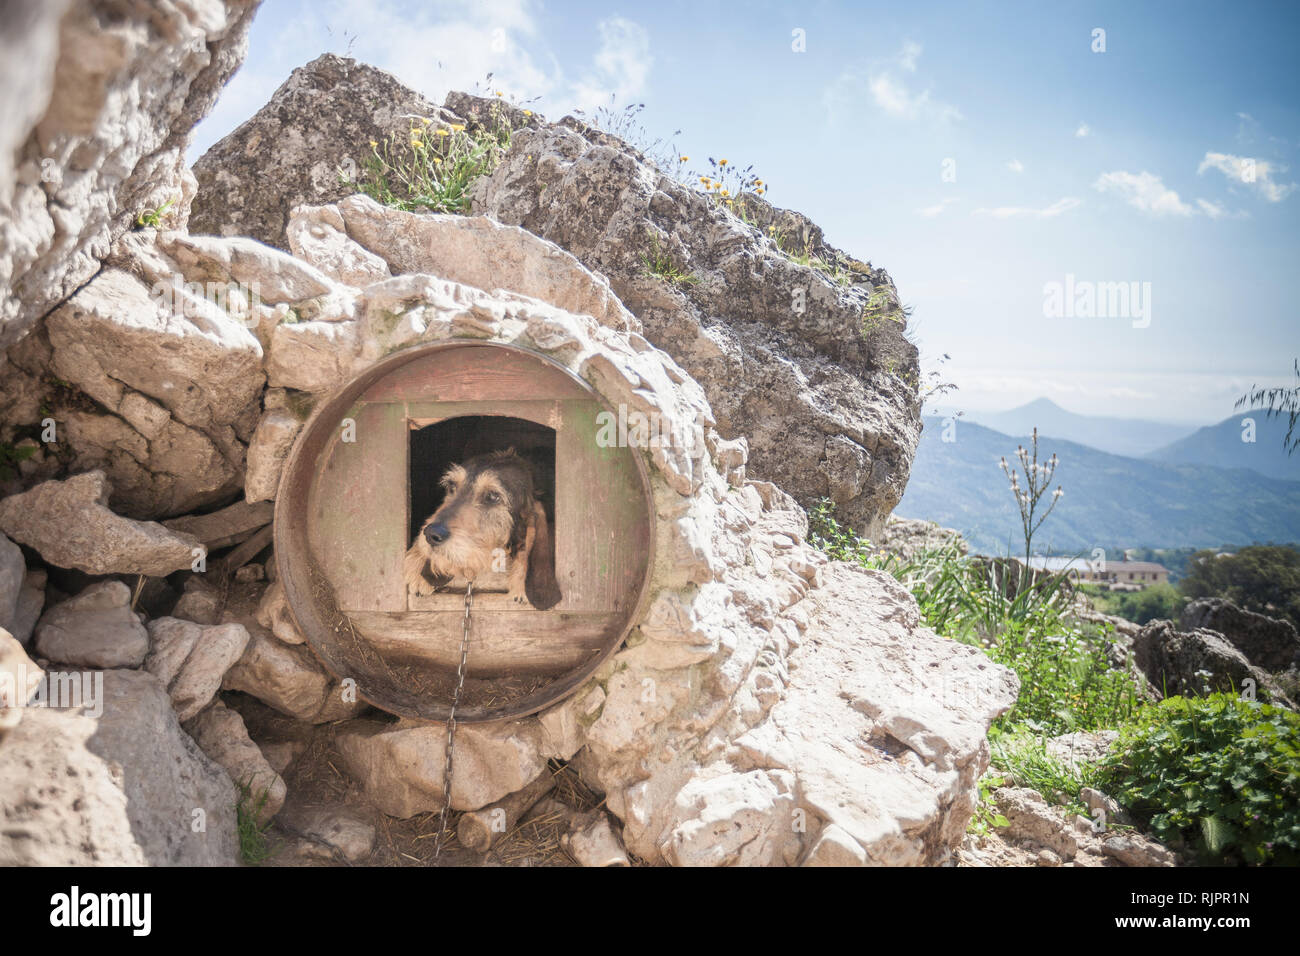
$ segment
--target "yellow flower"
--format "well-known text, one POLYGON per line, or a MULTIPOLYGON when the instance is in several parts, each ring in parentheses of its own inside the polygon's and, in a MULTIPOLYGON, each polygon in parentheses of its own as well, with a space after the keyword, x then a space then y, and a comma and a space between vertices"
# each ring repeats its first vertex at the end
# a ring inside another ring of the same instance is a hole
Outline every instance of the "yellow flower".
POLYGON ((442 159, 436 156, 434 156, 433 158, 432 156, 432 161, 436 164, 440 164, 442 163, 442 159))
POLYGON ((373 140, 369 140, 371 148, 377 147, 378 145, 377 141, 373 140))
POLYGON ((710 181, 709 177, 703 176, 699 177, 699 179, 702 184, 708 185, 710 181))
POLYGON ((466 128, 464 124, 451 124, 451 129, 457 132, 463 132, 466 128))
POLYGON ((531 117, 533 114, 531 110, 526 110, 526 109, 522 111, 524 115, 527 116, 531 117))
POLYGON ((683 162, 689 161, 689 156, 683 155, 681 156, 680 157, 680 161, 683 162))
POLYGON ((724 166, 728 164, 728 160, 724 159, 719 160, 719 165, 720 165, 724 166))
POLYGON ((423 125, 428 126, 432 123, 430 118, 422 118, 422 121, 423 125))
POLYGON ((416 139, 412 139, 411 144, 412 147, 418 150, 423 149, 425 145, 422 140, 416 139))
POLYGON ((733 201, 729 199, 725 201, 727 205, 733 205, 733 201))
POLYGON ((502 97, 503 95, 502 91, 497 90, 495 94, 498 97, 502 97))
POLYGON ((727 196, 729 195, 729 191, 725 189, 721 191, 721 195, 723 196, 727 196))
POLYGON ((443 137, 450 135, 448 130, 439 128, 436 132, 436 135, 443 137))
POLYGON ((756 179, 755 181, 755 185, 757 186, 761 186, 764 182, 760 179, 756 179))
POLYGON ((760 188, 756 191, 758 195, 762 195, 764 192, 764 190, 760 188))

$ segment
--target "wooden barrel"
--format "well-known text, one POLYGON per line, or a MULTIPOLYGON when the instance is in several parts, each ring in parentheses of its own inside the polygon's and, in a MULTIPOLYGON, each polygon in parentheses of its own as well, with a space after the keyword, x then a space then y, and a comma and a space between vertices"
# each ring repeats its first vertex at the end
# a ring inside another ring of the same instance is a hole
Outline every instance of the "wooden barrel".
POLYGON ((483 579, 475 585, 466 678, 456 719, 471 722, 516 718, 536 711, 571 693, 620 645, 644 606, 654 545, 653 501, 644 462, 638 450, 597 441, 605 413, 618 415, 590 386, 545 356, 519 347, 457 340, 405 350, 383 359, 314 410, 286 462, 276 502, 275 551, 291 612, 314 653, 335 677, 354 680, 360 697, 394 714, 445 721, 454 688, 465 613, 464 593, 408 594, 401 559, 436 502, 437 477, 446 465, 479 452, 512 447, 534 462, 552 524, 560 602, 550 610, 519 609, 494 590, 500 583, 483 579))

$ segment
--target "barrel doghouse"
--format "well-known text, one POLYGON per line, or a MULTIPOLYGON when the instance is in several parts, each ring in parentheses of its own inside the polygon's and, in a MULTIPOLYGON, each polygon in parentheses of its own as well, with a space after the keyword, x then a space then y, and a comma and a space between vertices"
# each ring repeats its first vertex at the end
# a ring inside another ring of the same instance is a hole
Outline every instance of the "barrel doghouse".
POLYGON ((275 507, 275 551, 290 610, 313 652, 335 677, 354 680, 360 697, 396 715, 446 721, 455 684, 465 616, 464 588, 425 596, 409 594, 402 573, 403 557, 425 519, 442 502, 437 480, 447 466, 483 452, 513 448, 533 464, 552 529, 561 602, 545 611, 508 605, 501 581, 475 581, 465 684, 456 720, 474 722, 520 717, 541 710, 576 689, 620 646, 645 604, 654 545, 653 499, 643 457, 633 448, 598 441, 602 412, 616 413, 589 385, 544 355, 515 345, 459 340, 411 348, 377 362, 314 410, 286 463, 275 507))

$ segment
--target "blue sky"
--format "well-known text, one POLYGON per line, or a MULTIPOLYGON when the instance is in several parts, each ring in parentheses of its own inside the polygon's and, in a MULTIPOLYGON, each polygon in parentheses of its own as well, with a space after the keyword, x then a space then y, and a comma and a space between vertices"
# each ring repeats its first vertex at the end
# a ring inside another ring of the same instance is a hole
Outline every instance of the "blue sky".
POLYGON ((770 185, 769 200, 812 216, 834 244, 889 271, 913 313, 914 334, 927 368, 937 368, 960 389, 943 403, 971 410, 1008 408, 1045 395, 1074 412, 1204 423, 1228 417, 1235 397, 1252 384, 1293 384, 1292 360, 1300 351, 1300 316, 1293 301, 1300 247, 1300 71, 1295 67, 1300 5, 1289 3, 655 3, 623 6, 502 0, 448 3, 265 0, 252 28, 249 57, 196 135, 193 157, 256 111, 294 68, 325 52, 352 53, 438 100, 449 87, 469 89, 492 70, 495 86, 555 120, 576 106, 640 102, 651 136, 674 133, 683 153, 754 165, 770 185), (1102 317, 1045 315, 1045 284, 1132 283, 1149 310, 1102 317))

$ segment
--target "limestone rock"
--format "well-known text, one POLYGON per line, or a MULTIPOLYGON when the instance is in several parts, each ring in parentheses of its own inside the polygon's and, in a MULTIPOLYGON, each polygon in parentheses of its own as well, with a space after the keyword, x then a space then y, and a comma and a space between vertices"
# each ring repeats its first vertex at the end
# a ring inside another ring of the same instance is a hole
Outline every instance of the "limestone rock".
POLYGON ((20 548, 0 533, 0 627, 14 632, 25 577, 27 572, 25 561, 20 548))
POLYGON ((15 614, 9 629, 12 635, 21 644, 26 645, 30 640, 45 603, 45 587, 48 574, 43 570, 27 570, 18 598, 15 614))
POLYGON ((283 806, 286 794, 286 783, 267 761, 256 744, 250 738, 241 716, 217 700, 187 724, 186 728, 206 755, 225 770, 242 793, 247 790, 245 800, 261 825, 267 823, 283 806))
POLYGON ((351 863, 361 863, 373 852, 376 836, 376 827, 353 812, 328 808, 285 810, 280 822, 306 838, 307 843, 303 849, 311 855, 329 859, 338 856, 351 863))
POLYGON ((0 627, 0 744, 5 737, 20 721, 33 692, 34 683, 40 681, 44 673, 26 654, 20 642, 4 629, 0 627))
POLYGON ((274 500, 278 489, 281 472, 295 440, 304 423, 301 419, 287 410, 270 408, 265 412, 256 429, 248 448, 245 481, 245 498, 249 503, 274 500))
POLYGON ((255 116, 206 152, 193 166, 199 188, 189 225, 193 233, 245 236, 287 250, 286 227, 291 209, 303 203, 318 204, 332 202, 357 190, 341 181, 341 174, 356 180, 370 152, 370 140, 383 141, 390 133, 405 139, 412 124, 443 115, 438 108, 382 70, 328 53, 297 69, 255 116))
POLYGON ((177 720, 164 687, 150 674, 132 671, 95 672, 103 680, 98 706, 68 709, 30 708, 0 749, 0 865, 121 866, 125 865, 186 866, 238 865, 239 855, 235 813, 236 793, 226 773, 202 753, 177 720))
POLYGON ((225 673, 242 655, 249 641, 249 634, 243 626, 235 623, 207 626, 173 617, 164 617, 150 621, 147 627, 150 643, 150 650, 144 667, 165 685, 182 723, 192 718, 211 702, 220 688, 225 673))
POLYGON ((590 821, 575 821, 576 826, 561 837, 561 846, 580 866, 601 868, 630 866, 630 862, 619 838, 611 825, 608 815, 597 810, 590 821))
POLYGON ((1184 630, 1203 629, 1220 633, 1254 665, 1274 673, 1300 667, 1300 634, 1290 621, 1273 618, 1239 608, 1230 601, 1214 598, 1203 598, 1191 602, 1182 609, 1179 626, 1184 630))
POLYGON ((223 603, 221 593, 198 575, 192 575, 185 581, 184 592, 173 608, 170 616, 203 625, 214 625, 220 622, 221 612, 223 603))
POLYGON ((120 581, 110 580, 91 585, 76 596, 53 606, 40 618, 35 631, 35 649, 43 656, 55 662, 74 666, 99 668, 138 667, 143 663, 149 650, 148 634, 131 606, 131 590, 120 581))
POLYGON ((94 471, 61 481, 47 481, 28 491, 0 500, 0 529, 15 539, 34 548, 50 564, 97 574, 123 573, 162 576, 191 566, 200 543, 192 536, 168 530, 155 522, 142 522, 121 517, 106 507, 111 488, 102 472, 94 471))
POLYGON ((1261 699, 1277 699, 1289 703, 1268 674, 1248 661, 1244 654, 1216 632, 1202 629, 1178 631, 1170 621, 1156 620, 1143 627, 1133 641, 1134 661, 1158 694, 1194 696, 1215 692, 1237 693, 1252 684, 1261 699))
POLYGON ((994 792, 998 810, 1009 820, 1008 835, 1012 839, 1027 841, 1050 850, 1062 859, 1071 861, 1079 851, 1076 837, 1063 827, 1061 821, 1040 793, 1034 790, 1005 787, 994 792))
POLYGON ((245 501, 241 501, 216 511, 174 518, 163 522, 164 527, 196 537, 211 552, 223 549, 239 543, 251 536, 254 532, 271 523, 274 511, 272 503, 251 504, 245 501))
POLYGON ((50 3, 22 3, 6 14, 3 62, 4 110, 0 119, 0 231, 0 350, 15 342, 32 324, 94 275, 111 243, 128 230, 143 211, 172 203, 165 217, 169 223, 184 224, 195 189, 184 156, 192 128, 211 108, 222 86, 242 61, 257 0, 196 0, 190 3, 126 8, 107 0, 58 0, 50 3))
MULTIPOLYGON (((403 719, 392 725, 361 718, 337 729, 336 745, 348 772, 362 784, 370 801, 384 813, 401 818, 441 810, 443 803, 443 779, 447 725, 403 719)), ((531 723, 458 724, 455 740, 451 806, 458 810, 476 810, 518 791, 547 769, 538 727, 531 723)))
MULTIPOLYGON (((825 244, 819 229, 798 214, 772 207, 756 194, 739 197, 756 226, 749 226, 709 199, 665 176, 625 143, 566 118, 562 123, 514 132, 510 149, 497 170, 475 187, 473 211, 547 238, 608 279, 615 294, 640 319, 647 339, 666 351, 704 387, 723 438, 748 438, 747 477, 772 480, 806 504, 825 496, 833 498, 842 519, 870 536, 901 497, 920 432, 916 351, 904 337, 905 320, 892 282, 884 271, 859 263, 825 244), (798 251, 840 263, 848 284, 839 284, 819 269, 798 264, 779 250, 767 231, 769 226, 798 251), (647 273, 645 258, 655 250, 698 281, 679 286, 647 273)), ((460 95, 457 108, 469 108, 475 98, 460 95)))
POLYGON ((320 723, 347 718, 365 708, 365 702, 345 700, 343 689, 316 661, 309 650, 304 647, 292 647, 259 630, 250 629, 250 639, 242 656, 224 675, 222 688, 248 693, 281 712, 305 721, 320 723))

